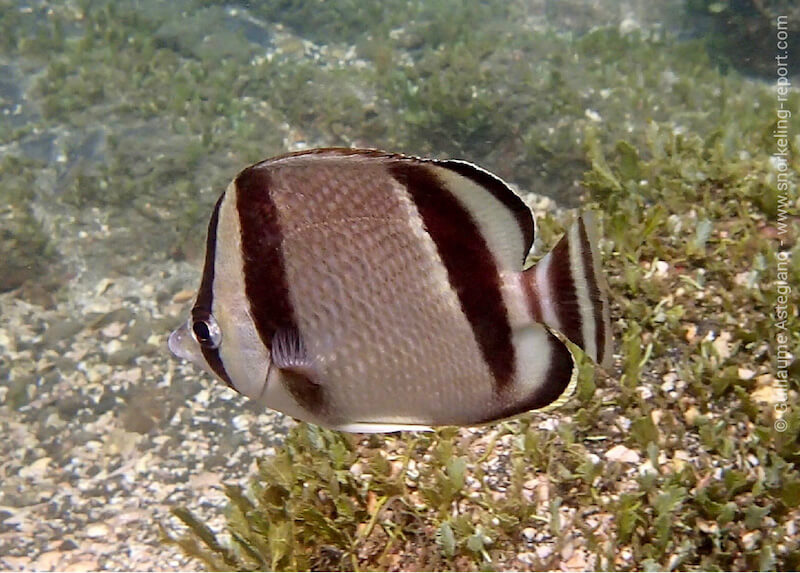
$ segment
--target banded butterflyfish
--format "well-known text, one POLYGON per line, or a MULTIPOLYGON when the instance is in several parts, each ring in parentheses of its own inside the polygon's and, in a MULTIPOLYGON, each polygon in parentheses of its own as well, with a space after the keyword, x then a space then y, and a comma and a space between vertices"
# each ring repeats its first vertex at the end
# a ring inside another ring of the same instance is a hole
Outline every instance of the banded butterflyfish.
POLYGON ((188 321, 169 336, 171 352, 199 365, 237 391, 273 409, 302 420, 345 431, 374 432, 448 425, 477 425, 560 404, 568 398, 576 381, 573 357, 562 339, 569 339, 595 361, 604 365, 612 357, 609 313, 592 216, 583 214, 549 254, 528 270, 521 269, 534 240, 535 224, 529 208, 500 178, 470 163, 452 160, 430 160, 369 150, 328 148, 291 153, 254 164, 238 174, 215 204, 208 228, 205 262, 199 291, 188 321))

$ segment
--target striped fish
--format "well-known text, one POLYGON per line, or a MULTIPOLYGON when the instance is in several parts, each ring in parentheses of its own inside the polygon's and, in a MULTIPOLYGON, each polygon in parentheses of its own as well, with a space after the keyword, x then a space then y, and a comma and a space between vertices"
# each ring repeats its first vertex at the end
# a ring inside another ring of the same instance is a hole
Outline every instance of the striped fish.
POLYGON ((377 432, 445 425, 478 425, 561 403, 569 397, 575 382, 573 357, 561 337, 569 339, 599 364, 607 363, 611 356, 609 313, 591 216, 581 216, 551 252, 529 270, 520 270, 534 240, 535 224, 530 210, 502 179, 468 162, 422 159, 370 150, 328 148, 292 153, 260 162, 241 171, 215 204, 208 230, 206 257, 200 288, 188 322, 171 334, 168 345, 174 354, 200 365, 236 391, 295 418, 344 431, 377 432))

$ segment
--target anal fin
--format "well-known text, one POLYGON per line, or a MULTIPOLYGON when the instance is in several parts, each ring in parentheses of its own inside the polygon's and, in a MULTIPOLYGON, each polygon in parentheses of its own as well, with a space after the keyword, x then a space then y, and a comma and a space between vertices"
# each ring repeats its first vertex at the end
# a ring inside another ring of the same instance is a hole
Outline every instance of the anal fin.
POLYGON ((424 425, 396 423, 372 423, 366 422, 362 423, 356 422, 351 423, 344 423, 339 425, 333 426, 333 429, 340 431, 354 433, 390 433, 402 431, 433 431, 432 427, 424 425))

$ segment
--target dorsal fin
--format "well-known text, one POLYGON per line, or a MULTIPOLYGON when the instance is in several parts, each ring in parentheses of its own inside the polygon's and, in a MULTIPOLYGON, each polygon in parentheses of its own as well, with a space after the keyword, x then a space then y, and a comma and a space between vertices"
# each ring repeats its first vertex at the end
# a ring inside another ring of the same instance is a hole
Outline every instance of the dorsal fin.
POLYGON ((501 269, 519 271, 533 243, 535 231, 534 220, 530 210, 518 195, 500 178, 470 163, 458 160, 430 161, 437 175, 470 213, 478 225, 488 245, 495 257, 501 269))

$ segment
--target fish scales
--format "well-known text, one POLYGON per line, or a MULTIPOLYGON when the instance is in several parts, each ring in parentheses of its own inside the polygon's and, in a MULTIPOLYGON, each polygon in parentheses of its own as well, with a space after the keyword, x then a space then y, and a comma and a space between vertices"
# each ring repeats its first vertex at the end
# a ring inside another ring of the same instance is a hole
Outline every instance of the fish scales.
POLYGON ((284 229, 283 247, 292 301, 309 352, 318 359, 319 374, 329 381, 331 408, 343 418, 367 422, 403 420, 423 423, 447 411, 447 423, 459 424, 483 412, 492 394, 491 378, 469 323, 461 310, 457 294, 450 287, 444 266, 406 187, 389 176, 385 164, 343 164, 339 161, 330 166, 320 165, 296 180, 296 165, 276 166, 272 169, 273 194, 284 229))
POLYGON ((371 150, 321 149, 279 156, 244 169, 233 181, 216 205, 210 224, 202 285, 189 321, 170 336, 171 351, 193 361, 244 394, 291 416, 336 428, 353 431, 383 431, 437 425, 468 425, 489 422, 565 401, 575 384, 573 357, 560 337, 569 339, 595 360, 607 362, 611 348, 610 320, 592 218, 585 214, 536 266, 524 272, 520 268, 533 242, 534 224, 530 211, 501 179, 467 162, 425 160, 371 150))

